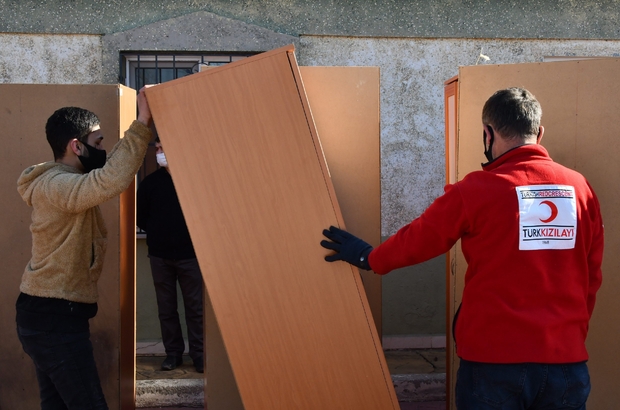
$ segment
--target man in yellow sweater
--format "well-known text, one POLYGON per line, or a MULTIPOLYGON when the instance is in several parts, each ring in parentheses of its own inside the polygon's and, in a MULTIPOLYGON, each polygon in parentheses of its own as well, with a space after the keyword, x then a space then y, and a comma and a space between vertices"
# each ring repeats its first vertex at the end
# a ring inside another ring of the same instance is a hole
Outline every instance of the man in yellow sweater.
POLYGON ((118 195, 128 187, 142 163, 152 134, 148 126, 151 116, 143 88, 137 95, 139 115, 107 157, 102 144, 103 136, 98 119, 94 113, 77 107, 66 107, 58 110, 47 120, 46 133, 55 160, 26 168, 18 179, 18 191, 26 203, 32 207, 32 257, 24 271, 16 306, 18 335, 24 350, 33 359, 39 384, 42 409, 108 409, 94 359, 89 330, 89 321, 97 312, 97 282, 101 273, 108 234, 98 205, 118 195))

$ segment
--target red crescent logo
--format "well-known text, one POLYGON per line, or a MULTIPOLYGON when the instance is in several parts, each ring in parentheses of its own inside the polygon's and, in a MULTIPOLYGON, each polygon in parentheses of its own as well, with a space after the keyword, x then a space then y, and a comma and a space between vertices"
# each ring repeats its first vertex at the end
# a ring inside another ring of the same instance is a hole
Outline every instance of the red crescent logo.
POLYGON ((540 221, 544 223, 548 223, 552 221, 556 218, 558 214, 558 210, 556 205, 552 202, 547 200, 543 201, 538 205, 546 205, 550 208, 551 214, 548 219, 540 219, 540 221))

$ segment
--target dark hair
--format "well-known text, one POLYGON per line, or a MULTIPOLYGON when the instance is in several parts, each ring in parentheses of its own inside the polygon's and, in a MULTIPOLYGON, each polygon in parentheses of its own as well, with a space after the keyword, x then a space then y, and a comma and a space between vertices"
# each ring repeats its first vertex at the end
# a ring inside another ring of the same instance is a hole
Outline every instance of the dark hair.
POLYGON ((99 118, 93 112, 77 107, 65 107, 57 110, 48 118, 45 129, 47 140, 51 147, 54 154, 54 159, 60 159, 64 157, 67 144, 73 139, 76 138, 81 141, 89 135, 95 126, 100 124, 99 118))
POLYGON ((523 88, 512 87, 495 92, 486 102, 483 108, 482 115, 483 124, 490 125, 503 136, 507 138, 525 138, 534 135, 538 135, 542 113, 542 109, 539 103, 531 92, 523 88))

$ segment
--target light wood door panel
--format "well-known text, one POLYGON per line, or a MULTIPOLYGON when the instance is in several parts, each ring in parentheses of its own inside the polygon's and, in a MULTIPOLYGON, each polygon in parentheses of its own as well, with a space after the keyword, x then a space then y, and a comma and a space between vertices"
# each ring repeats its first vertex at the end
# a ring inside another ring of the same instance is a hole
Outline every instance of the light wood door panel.
MULTIPOLYGON (((347 230, 376 247, 381 243, 380 120, 380 76, 379 67, 299 67, 315 124, 318 133, 347 230)), ((360 271, 366 293, 378 333, 382 336, 382 301, 381 276, 369 271, 360 271)))
POLYGON ((398 405, 380 343, 357 270, 344 263, 327 263, 322 260, 326 252, 319 245, 322 229, 330 225, 344 225, 309 113, 292 48, 284 48, 151 88, 147 94, 196 250, 207 289, 245 409, 314 409, 318 408, 397 409, 398 405))
MULTIPOLYGON (((299 67, 314 120, 345 222, 348 230, 363 238, 373 245, 379 245, 381 237, 380 190, 380 119, 379 115, 380 75, 378 67, 315 67, 299 67)), ((207 357, 205 396, 205 405, 212 410, 226 410, 243 409, 239 394, 208 295, 205 301, 205 345, 207 357)), ((381 276, 363 271, 362 279, 377 330, 381 337, 381 276)))

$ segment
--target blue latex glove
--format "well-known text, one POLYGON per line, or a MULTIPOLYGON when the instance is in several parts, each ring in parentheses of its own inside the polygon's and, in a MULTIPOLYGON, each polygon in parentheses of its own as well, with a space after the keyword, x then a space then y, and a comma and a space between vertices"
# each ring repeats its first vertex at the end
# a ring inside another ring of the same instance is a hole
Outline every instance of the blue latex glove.
POLYGON ((345 261, 361 269, 370 270, 371 268, 368 262, 368 256, 373 249, 371 245, 344 230, 332 226, 327 230, 323 230, 323 235, 331 241, 322 240, 320 244, 324 248, 335 251, 335 253, 324 257, 327 262, 341 261, 345 261))

